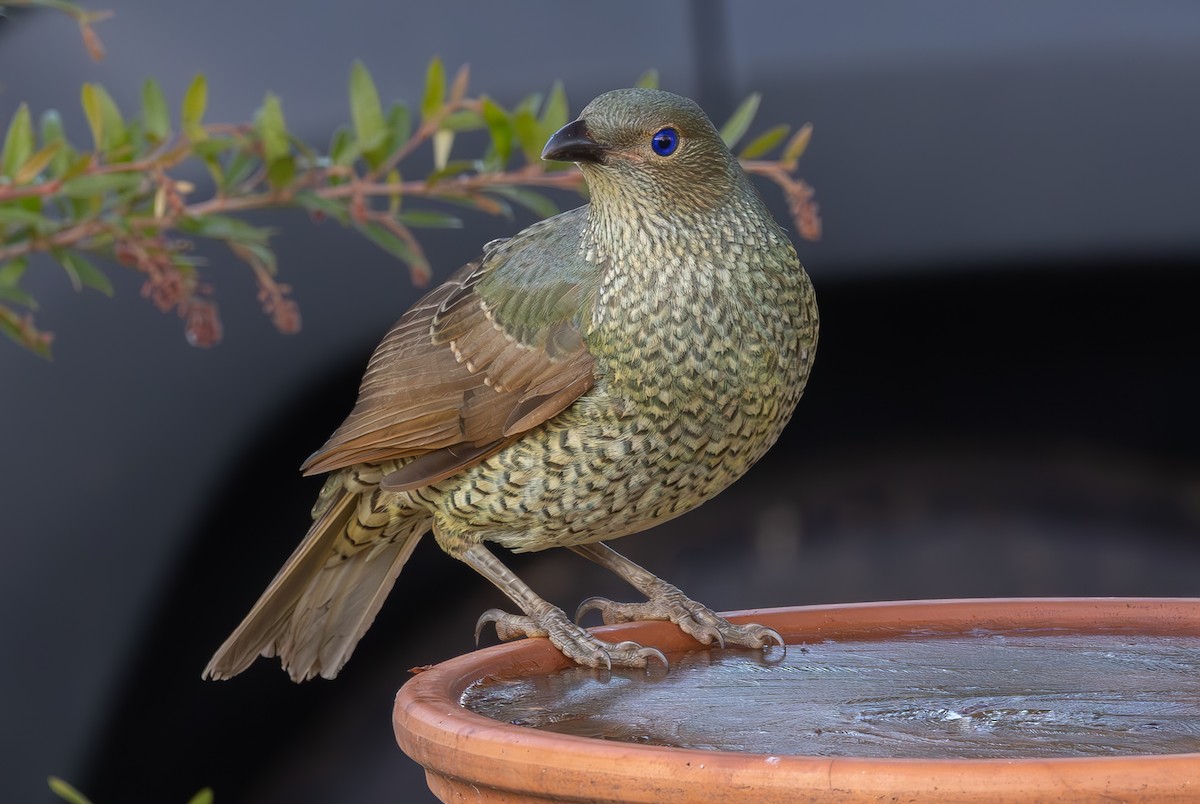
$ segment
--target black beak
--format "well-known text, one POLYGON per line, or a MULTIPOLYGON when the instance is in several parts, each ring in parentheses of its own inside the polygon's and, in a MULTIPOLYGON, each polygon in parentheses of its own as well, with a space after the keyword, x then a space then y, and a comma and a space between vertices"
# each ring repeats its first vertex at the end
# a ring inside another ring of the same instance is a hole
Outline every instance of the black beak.
POLYGON ((590 134, 583 120, 576 120, 563 127, 550 138, 541 155, 541 159, 551 161, 604 163, 607 149, 600 145, 590 134))

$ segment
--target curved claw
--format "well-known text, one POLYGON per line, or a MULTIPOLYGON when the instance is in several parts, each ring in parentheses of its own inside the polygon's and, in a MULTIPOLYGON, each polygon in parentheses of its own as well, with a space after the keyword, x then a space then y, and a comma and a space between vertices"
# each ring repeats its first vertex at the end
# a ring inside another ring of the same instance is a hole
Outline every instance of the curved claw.
POLYGON ((592 610, 600 611, 602 615, 606 605, 611 604, 612 601, 598 596, 594 596, 586 599, 579 604, 574 617, 574 622, 579 625, 583 617, 592 610))
POLYGON ((643 648, 641 644, 630 640, 626 640, 616 644, 613 649, 620 650, 634 650, 643 648))
MULTIPOLYGON (((655 659, 662 663, 663 667, 669 669, 669 663, 665 655, 659 649, 651 647, 642 647, 637 651, 635 655, 640 658, 651 659, 655 659)), ((647 660, 647 667, 649 663, 647 660)))
POLYGON ((498 608, 493 608, 483 612, 477 621, 474 633, 476 647, 479 646, 480 637, 483 629, 488 623, 494 623, 508 614, 498 608))
MULTIPOLYGON (((761 631, 759 633, 760 638, 764 639, 769 638, 775 642, 776 646, 786 649, 786 644, 782 636, 774 629, 767 627, 761 627, 761 631)), ((764 643, 764 647, 768 647, 764 643)))
POLYGON ((710 625, 704 625, 693 637, 702 644, 706 645, 710 645, 715 641, 721 650, 725 648, 725 643, 724 638, 720 631, 715 627, 710 625))

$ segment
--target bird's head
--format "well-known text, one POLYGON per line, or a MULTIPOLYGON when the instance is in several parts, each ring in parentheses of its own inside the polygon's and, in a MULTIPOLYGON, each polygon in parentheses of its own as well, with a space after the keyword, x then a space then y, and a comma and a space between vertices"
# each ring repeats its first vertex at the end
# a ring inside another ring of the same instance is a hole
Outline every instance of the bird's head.
POLYGON ((586 106, 576 120, 566 125, 551 137, 541 155, 544 160, 577 162, 585 176, 594 202, 651 205, 658 214, 703 212, 717 207, 745 182, 744 174, 704 111, 690 99, 661 90, 633 88, 605 92, 586 106))

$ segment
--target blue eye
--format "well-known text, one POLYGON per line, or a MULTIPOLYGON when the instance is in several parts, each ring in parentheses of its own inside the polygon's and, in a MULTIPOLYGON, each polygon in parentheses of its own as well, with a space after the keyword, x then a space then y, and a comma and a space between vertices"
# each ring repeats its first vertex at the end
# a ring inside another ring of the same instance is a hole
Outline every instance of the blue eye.
POLYGON ((655 133, 652 139, 652 149, 659 155, 665 157, 670 155, 677 149, 679 137, 676 130, 672 128, 664 128, 655 133))

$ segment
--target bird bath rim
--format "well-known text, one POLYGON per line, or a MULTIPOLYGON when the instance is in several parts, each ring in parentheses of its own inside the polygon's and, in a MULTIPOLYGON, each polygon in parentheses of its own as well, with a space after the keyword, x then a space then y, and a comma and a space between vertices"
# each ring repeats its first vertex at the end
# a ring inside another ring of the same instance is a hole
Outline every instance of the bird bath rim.
MULTIPOLYGON (((614 800, 665 802, 706 801, 719 792, 722 800, 785 801, 802 794, 838 800, 862 800, 917 795, 927 800, 1017 800, 1029 796, 1087 800, 1103 795, 1137 795, 1140 800, 1178 800, 1186 790, 1200 788, 1200 753, 1066 758, 992 759, 924 759, 873 757, 784 756, 635 744, 555 733, 493 720, 466 709, 459 701, 469 686, 486 677, 509 678, 553 673, 571 664, 543 638, 499 645, 451 659, 408 679, 397 695, 392 721, 402 751, 426 768, 430 788, 446 801, 465 793, 489 801, 614 800)), ((727 615, 734 622, 754 622, 777 629, 788 642, 870 638, 918 632, 938 636, 976 631, 1043 630, 1200 636, 1200 598, 1121 598, 988 598, 821 605, 739 611, 727 615)), ((698 644, 670 623, 652 622, 597 628, 594 632, 611 641, 630 639, 671 653, 696 649, 698 644)))

